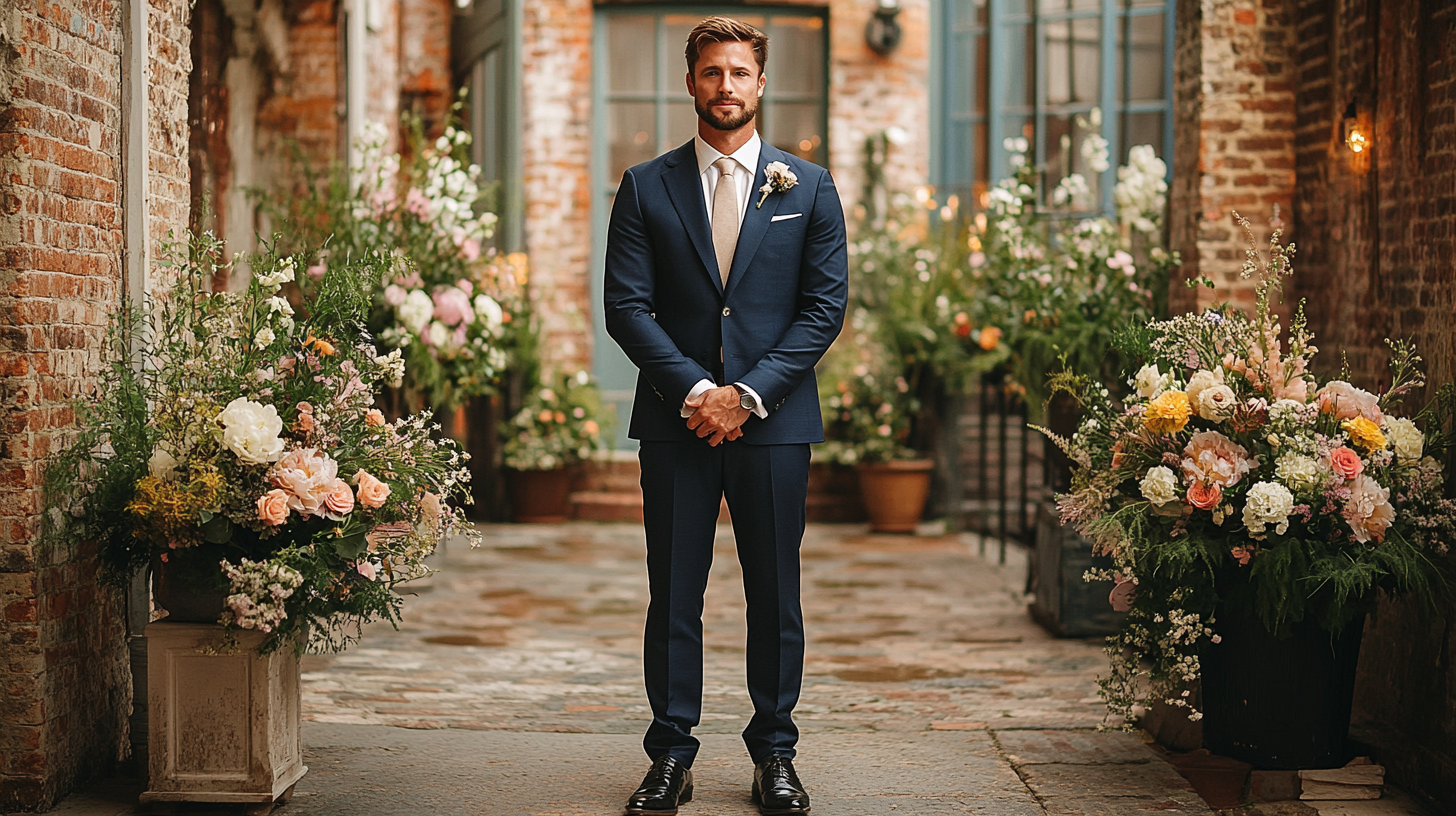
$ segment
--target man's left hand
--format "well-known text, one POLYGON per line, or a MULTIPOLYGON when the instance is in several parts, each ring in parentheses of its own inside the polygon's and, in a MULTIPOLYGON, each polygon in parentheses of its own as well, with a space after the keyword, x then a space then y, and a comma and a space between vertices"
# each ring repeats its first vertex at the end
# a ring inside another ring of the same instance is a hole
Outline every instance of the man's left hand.
POLYGON ((707 390, 696 405, 691 401, 686 404, 697 409, 687 420, 687 425, 698 437, 708 439, 710 446, 716 446, 722 442, 735 440, 742 435, 741 427, 751 412, 741 407, 739 392, 730 385, 707 390))

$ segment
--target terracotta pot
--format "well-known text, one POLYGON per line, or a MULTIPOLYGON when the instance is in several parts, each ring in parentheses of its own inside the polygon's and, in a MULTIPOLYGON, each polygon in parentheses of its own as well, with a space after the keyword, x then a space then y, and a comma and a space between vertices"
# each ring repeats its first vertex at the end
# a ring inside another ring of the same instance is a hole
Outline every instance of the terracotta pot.
POLYGON ((560 523, 566 521, 569 515, 569 495, 576 472, 575 468, 559 468, 548 470, 509 470, 512 517, 516 523, 560 523))
POLYGON ((870 523, 870 531, 888 533, 912 533, 921 519, 929 493, 933 461, 926 459, 857 465, 861 494, 870 523))

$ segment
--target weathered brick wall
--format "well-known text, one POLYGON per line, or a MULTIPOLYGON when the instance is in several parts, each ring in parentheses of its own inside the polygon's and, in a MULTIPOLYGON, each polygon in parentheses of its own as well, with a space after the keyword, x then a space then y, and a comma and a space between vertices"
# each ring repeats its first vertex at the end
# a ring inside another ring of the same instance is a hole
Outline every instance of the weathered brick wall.
MULTIPOLYGON (((289 59, 287 75, 274 78, 257 112, 257 151, 279 168, 294 144, 318 169, 343 156, 345 133, 341 94, 343 78, 340 69, 344 57, 337 0, 295 0, 289 4, 287 35, 289 59)), ((263 176, 270 181, 277 176, 263 176)))
POLYGON ((1292 0, 1179 0, 1177 11, 1174 116, 1174 176, 1169 223, 1171 245, 1183 255, 1185 276, 1207 275, 1219 289, 1190 291, 1176 285, 1170 288, 1171 305, 1175 312, 1226 300, 1245 306, 1252 306, 1252 283, 1238 278, 1247 241, 1229 214, 1234 209, 1254 223, 1259 241, 1266 241, 1275 205, 1279 206, 1286 237, 1293 237, 1290 213, 1294 182, 1294 88, 1292 0))
MULTIPOLYGON (((0 418, 5 432, 0 454, 0 645, 0 809, 44 808, 80 781, 112 764, 124 749, 130 685, 119 597, 95 585, 95 549, 83 541, 43 545, 37 540, 42 460, 64 443, 73 418, 68 400, 87 390, 98 367, 103 329, 123 290, 121 87, 121 5, 68 0, 38 3, 16 0, 0 6, 0 246, 0 418)), ((149 185, 156 193, 151 240, 165 235, 165 226, 186 226, 185 95, 189 67, 185 4, 158 4, 150 18, 152 115, 148 132, 149 185)))
MULTIPOLYGON (((1308 300, 1308 311, 1322 351, 1316 367, 1325 375, 1336 373, 1347 355, 1355 382, 1368 386, 1388 383, 1384 337, 1411 338, 1420 345, 1432 383, 1456 380, 1456 337, 1451 321, 1456 312, 1456 6, 1448 2, 1368 3, 1358 0, 1301 0, 1298 10, 1297 190, 1294 205, 1300 232, 1294 291, 1308 300), (1373 126, 1372 150, 1358 157, 1345 147, 1341 123, 1350 101, 1358 102, 1365 127, 1373 126)), ((1451 671, 1451 655, 1456 653, 1455 607, 1433 617, 1409 602, 1383 602, 1366 630, 1356 697, 1356 719, 1365 722, 1381 746, 1392 781, 1436 799, 1440 812, 1456 812, 1456 672, 1451 671)))
POLYGON ((451 0, 400 0, 398 67, 398 105, 401 110, 411 111, 423 119, 427 133, 435 133, 443 129, 444 118, 452 101, 455 90, 450 68, 450 28, 453 4, 451 0))

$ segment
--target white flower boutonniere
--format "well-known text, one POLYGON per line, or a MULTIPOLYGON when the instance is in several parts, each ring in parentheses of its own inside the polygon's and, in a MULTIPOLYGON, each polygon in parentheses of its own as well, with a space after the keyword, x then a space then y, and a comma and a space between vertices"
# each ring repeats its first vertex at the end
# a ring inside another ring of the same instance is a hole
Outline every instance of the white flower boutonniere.
POLYGON ((766 183, 759 188, 761 195, 756 207, 760 208, 769 194, 776 192, 785 192, 797 184, 798 178, 789 168, 787 164, 777 161, 768 164, 765 168, 766 183))

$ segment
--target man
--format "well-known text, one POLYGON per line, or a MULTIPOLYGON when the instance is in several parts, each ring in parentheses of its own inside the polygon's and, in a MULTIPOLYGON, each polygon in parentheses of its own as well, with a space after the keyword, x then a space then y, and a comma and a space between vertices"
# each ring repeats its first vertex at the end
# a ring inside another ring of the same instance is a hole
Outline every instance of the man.
POLYGON ((640 370, 629 434, 639 441, 651 601, 646 622, 644 670, 653 719, 643 743, 654 765, 627 804, 627 814, 672 814, 692 797, 691 767, 699 746, 691 731, 700 719, 702 696, 702 611, 720 502, 726 496, 743 571, 748 614, 747 675, 755 713, 742 735, 754 762, 753 798, 762 814, 806 814, 811 806, 792 764, 798 732, 791 715, 801 689, 804 641, 800 597, 799 549, 804 527, 810 443, 824 440, 813 368, 841 330, 847 295, 846 239, 841 204, 828 172, 762 142, 753 125, 766 82, 767 37, 737 20, 713 16, 692 29, 686 47, 687 81, 700 121, 693 141, 625 172, 614 203, 608 235, 604 293, 606 328, 640 370))

